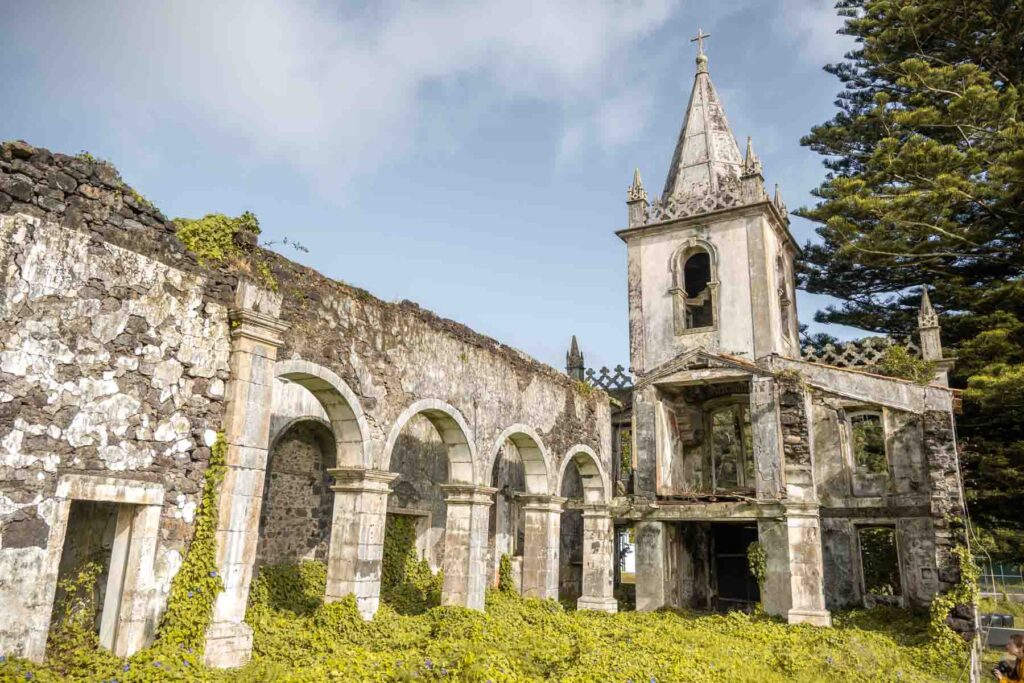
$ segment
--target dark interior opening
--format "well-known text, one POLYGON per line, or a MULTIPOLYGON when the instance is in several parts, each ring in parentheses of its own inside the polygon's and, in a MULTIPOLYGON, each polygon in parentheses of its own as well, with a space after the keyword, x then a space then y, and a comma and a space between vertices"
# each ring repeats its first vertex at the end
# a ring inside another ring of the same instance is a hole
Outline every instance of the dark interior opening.
POLYGON ((728 523, 712 523, 711 528, 713 547, 714 570, 713 575, 716 585, 714 608, 718 611, 752 611, 761 598, 758 584, 749 571, 747 550, 750 544, 758 541, 758 530, 756 525, 747 525, 728 523))
POLYGON ((710 258, 708 253, 701 251, 693 254, 686 261, 684 267, 684 287, 688 298, 693 298, 697 296, 706 289, 711 279, 710 258))
POLYGON ((865 594, 882 597, 897 597, 901 595, 901 582, 895 528, 886 526, 875 526, 871 527, 862 527, 858 530, 865 594))
POLYGON ((71 503, 58 572, 58 581, 50 629, 57 628, 70 619, 79 624, 89 623, 98 634, 103 611, 110 568, 111 553, 117 525, 118 507, 114 502, 75 501, 71 503))

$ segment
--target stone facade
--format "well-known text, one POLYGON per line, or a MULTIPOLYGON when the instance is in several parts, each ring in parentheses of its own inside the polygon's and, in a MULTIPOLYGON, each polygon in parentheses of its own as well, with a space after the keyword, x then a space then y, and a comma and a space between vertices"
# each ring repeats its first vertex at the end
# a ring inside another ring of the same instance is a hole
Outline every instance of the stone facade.
POLYGON ((247 243, 243 246, 269 266, 277 291, 257 286, 234 264, 201 263, 176 239, 176 227, 126 185, 111 166, 90 158, 59 155, 18 142, 0 147, 0 538, 0 653, 40 659, 44 650, 63 555, 66 573, 75 548, 64 555, 66 528, 77 529, 86 503, 102 506, 130 545, 108 544, 107 555, 132 552, 127 573, 109 570, 105 587, 122 605, 103 616, 106 643, 125 654, 148 643, 164 608, 171 581, 189 547, 203 475, 218 431, 227 443, 227 473, 220 490, 217 558, 225 589, 216 602, 205 653, 208 665, 233 666, 246 660, 252 636, 243 619, 249 585, 260 564, 320 558, 328 563, 328 601, 353 593, 367 618, 377 609, 385 516, 389 510, 423 516, 421 554, 446 571, 442 602, 480 608, 500 555, 489 545, 519 532, 510 525, 526 523, 520 581, 531 594, 552 595, 557 576, 561 478, 570 466, 581 472, 588 502, 610 503, 611 429, 609 399, 513 349, 408 302, 390 304, 247 243), (506 491, 501 527, 489 534, 496 490, 506 491), (494 466, 503 451, 519 466, 494 466))
POLYGON ((699 54, 693 90, 662 197, 650 203, 637 170, 627 196, 628 226, 617 233, 626 244, 630 330, 630 365, 636 379, 628 409, 634 471, 628 492, 614 499, 611 512, 616 524, 634 527, 636 604, 641 611, 669 607, 733 609, 761 602, 766 611, 795 623, 830 624, 830 610, 878 603, 922 607, 960 579, 953 548, 967 542, 962 528, 965 513, 953 425, 953 395, 945 384, 950 361, 942 358, 938 320, 925 295, 920 318, 921 354, 940 368, 927 387, 852 367, 860 357, 874 363, 883 352, 870 345, 842 356, 844 368, 825 365, 838 351, 802 358, 794 298, 794 264, 799 255, 779 192, 771 199, 764 190, 763 169, 749 141, 742 157, 710 79, 707 56, 699 54), (749 544, 757 540, 763 549, 766 573, 762 586, 752 585, 745 562, 749 544))

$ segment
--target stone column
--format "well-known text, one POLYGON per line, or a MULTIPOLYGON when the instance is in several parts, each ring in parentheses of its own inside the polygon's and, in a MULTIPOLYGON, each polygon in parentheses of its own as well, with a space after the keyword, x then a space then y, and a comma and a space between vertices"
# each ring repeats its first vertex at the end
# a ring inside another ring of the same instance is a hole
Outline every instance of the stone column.
POLYGON ((831 626, 830 612, 825 608, 823 563, 819 511, 817 505, 786 504, 786 512, 782 519, 763 519, 759 521, 759 539, 766 552, 766 575, 762 598, 762 604, 768 614, 785 617, 789 623, 808 623, 820 626, 831 626))
POLYGON ((615 557, 614 546, 614 525, 607 505, 585 505, 583 509, 583 561, 582 594, 577 603, 577 608, 617 613, 617 602, 613 596, 613 577, 615 557))
POLYGON ((355 596, 360 614, 366 619, 372 618, 379 605, 382 559, 388 496, 391 482, 399 475, 395 473, 358 467, 346 467, 327 470, 336 479, 331 488, 335 493, 328 560, 325 602, 332 602, 350 594, 355 596))
POLYGON ((483 609, 487 581, 486 556, 488 533, 489 509, 493 502, 493 495, 498 489, 468 484, 445 484, 440 487, 445 492, 447 509, 443 566, 444 574, 441 599, 442 605, 455 605, 476 609, 483 609))
POLYGON ((666 592, 666 568, 665 527, 664 523, 655 521, 640 521, 635 524, 636 546, 635 573, 636 611, 654 611, 668 604, 666 592))
POLYGON ((243 622, 256 552, 267 456, 276 354, 287 326, 277 320, 281 298, 259 289, 250 283, 241 282, 236 293, 236 308, 229 311, 232 344, 229 362, 231 375, 226 388, 224 435, 227 446, 226 462, 227 470, 219 494, 216 563, 225 588, 215 600, 211 624, 207 631, 204 660, 207 666, 222 668, 240 666, 249 660, 252 644, 252 629, 243 622))
POLYGON ((517 497, 522 501, 525 531, 522 584, 522 595, 534 598, 558 600, 560 525, 562 506, 566 499, 558 496, 525 494, 517 497))

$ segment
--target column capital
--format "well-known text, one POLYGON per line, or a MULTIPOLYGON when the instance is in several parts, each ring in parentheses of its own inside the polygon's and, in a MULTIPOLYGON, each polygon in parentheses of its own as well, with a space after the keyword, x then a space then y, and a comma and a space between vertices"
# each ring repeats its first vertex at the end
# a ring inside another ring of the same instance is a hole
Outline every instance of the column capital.
POLYGON ((456 483, 440 484, 441 489, 445 495, 446 504, 470 504, 489 505, 493 504, 493 496, 498 490, 497 488, 472 484, 456 483))
POLYGON ((582 505, 577 507, 577 509, 581 510, 584 518, 591 517, 611 517, 611 508, 609 504, 605 503, 585 503, 582 505))
POLYGON ((547 494, 516 493, 515 499, 521 502, 524 510, 561 512, 567 499, 563 497, 547 494))
POLYGON ((809 518, 820 519, 820 504, 813 502, 788 501, 783 503, 784 518, 809 518))
POLYGON ((334 492, 378 492, 382 493, 389 492, 391 482, 398 478, 399 474, 387 471, 361 467, 342 467, 328 469, 327 473, 336 479, 330 488, 334 492))
POLYGON ((228 312, 230 327, 230 337, 235 338, 245 338, 279 348, 283 343, 281 335, 289 329, 289 325, 272 316, 240 308, 231 308, 228 312))

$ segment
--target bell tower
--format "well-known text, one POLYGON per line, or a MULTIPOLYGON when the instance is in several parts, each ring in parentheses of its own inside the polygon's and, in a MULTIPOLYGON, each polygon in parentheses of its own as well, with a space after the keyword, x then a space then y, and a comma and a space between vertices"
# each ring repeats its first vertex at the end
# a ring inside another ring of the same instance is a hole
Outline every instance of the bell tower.
POLYGON ((799 344, 795 298, 794 259, 800 251, 789 231, 787 211, 777 187, 773 198, 766 193, 762 165, 749 138, 742 156, 710 76, 703 42, 710 36, 698 30, 696 66, 691 93, 661 196, 650 203, 637 169, 627 195, 628 227, 616 233, 627 243, 631 361, 634 372, 641 375, 694 348, 754 360, 770 354, 799 357, 799 344))

